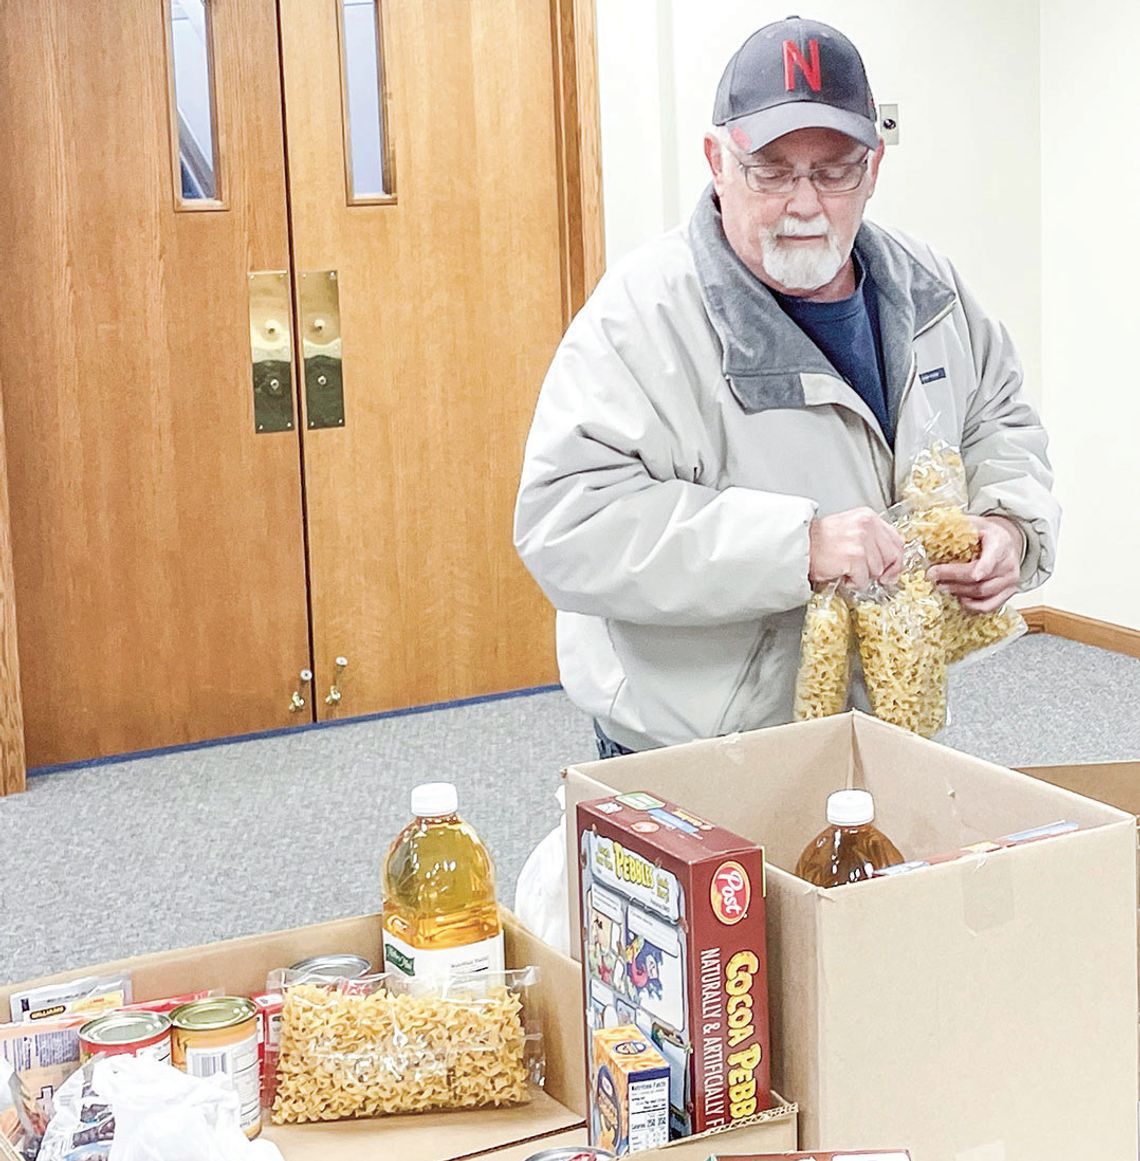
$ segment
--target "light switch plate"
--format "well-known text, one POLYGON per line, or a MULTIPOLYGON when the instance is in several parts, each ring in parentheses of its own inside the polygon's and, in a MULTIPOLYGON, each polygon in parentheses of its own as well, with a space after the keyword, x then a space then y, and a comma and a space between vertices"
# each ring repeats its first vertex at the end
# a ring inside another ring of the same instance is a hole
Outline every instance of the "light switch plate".
POLYGON ((899 104, 880 104, 879 109, 879 125, 881 135, 886 145, 897 145, 899 141, 899 104))

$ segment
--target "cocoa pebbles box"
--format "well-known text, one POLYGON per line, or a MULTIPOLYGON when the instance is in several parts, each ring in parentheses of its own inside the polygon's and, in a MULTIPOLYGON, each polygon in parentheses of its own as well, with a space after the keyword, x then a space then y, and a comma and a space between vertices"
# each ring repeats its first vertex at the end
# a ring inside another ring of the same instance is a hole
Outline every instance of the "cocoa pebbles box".
POLYGON ((581 876, 581 924, 587 1047, 598 1029, 634 1024, 668 1062, 670 1070, 670 1136, 676 1138, 732 1125, 771 1107, 763 848, 649 794, 639 792, 578 804, 577 829, 581 876))

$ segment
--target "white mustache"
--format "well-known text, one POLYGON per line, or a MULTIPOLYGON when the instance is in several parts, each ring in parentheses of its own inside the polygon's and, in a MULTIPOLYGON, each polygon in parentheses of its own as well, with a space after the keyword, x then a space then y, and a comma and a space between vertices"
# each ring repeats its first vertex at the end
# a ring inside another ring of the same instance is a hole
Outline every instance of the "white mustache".
POLYGON ((785 217, 778 222, 772 232, 774 237, 805 237, 822 235, 830 240, 831 234, 831 228, 827 218, 821 215, 814 219, 805 220, 789 217, 785 217))

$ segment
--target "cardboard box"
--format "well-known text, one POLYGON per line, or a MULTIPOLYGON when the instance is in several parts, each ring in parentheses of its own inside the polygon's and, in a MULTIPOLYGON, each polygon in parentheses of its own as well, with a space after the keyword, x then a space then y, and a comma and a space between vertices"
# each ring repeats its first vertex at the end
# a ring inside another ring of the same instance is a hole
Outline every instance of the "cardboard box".
POLYGON ((774 1085, 801 1100, 801 1148, 862 1148, 870 1137, 908 1146, 915 1161, 961 1161, 973 1157, 1069 1161, 1077 1157, 1131 1158, 1136 1148, 1137 1053, 1136 824, 1131 815, 930 742, 860 714, 844 715, 571 767, 565 773, 569 819, 579 801, 645 788, 764 844, 767 855, 769 960, 774 1085), (820 829, 827 793, 848 785, 866 786, 876 796, 877 822, 909 859, 1064 819, 1080 822, 1077 832, 931 867, 919 872, 822 891, 789 873, 805 843, 820 829))
MULTIPOLYGON (((447 1161, 491 1153, 501 1161, 520 1161, 556 1143, 585 1143, 586 1092, 581 1007, 582 981, 580 966, 548 947, 504 912, 505 949, 507 966, 538 965, 542 981, 534 990, 543 1026, 546 1061, 545 1086, 528 1105, 512 1108, 426 1114, 293 1126, 267 1126, 262 1136, 278 1145, 286 1161, 360 1161, 361 1157, 381 1155, 407 1161, 447 1161)), ((379 956, 381 921, 377 914, 117 961, 94 968, 88 966, 50 978, 0 986, 0 1012, 6 1012, 10 993, 32 986, 117 970, 131 972, 136 1000, 141 1001, 204 988, 245 995, 264 990, 268 971, 332 950, 365 955, 375 963, 379 956)), ((796 1148, 797 1109, 782 1102, 764 1122, 739 1131, 733 1138, 742 1150, 796 1148)), ((691 1155, 668 1153, 670 1161, 705 1161, 707 1144, 691 1155)))
MULTIPOLYGON (((670 1069, 670 1125, 673 1136, 684 1137, 743 1121, 770 1106, 769 1032, 764 897, 764 854, 760 846, 652 795, 634 793, 578 805, 578 845, 583 908, 578 927, 585 951, 585 1017, 587 1031, 623 1024, 636 1024, 668 1060, 670 1069)), ((598 1141, 601 1096, 593 1091, 590 1124, 598 1141)))
POLYGON ((841 1161, 841 1159, 856 1159, 856 1161, 910 1161, 910 1154, 904 1151, 881 1152, 864 1152, 824 1152, 781 1154, 752 1154, 743 1156, 732 1154, 717 1154, 708 1161, 841 1161))

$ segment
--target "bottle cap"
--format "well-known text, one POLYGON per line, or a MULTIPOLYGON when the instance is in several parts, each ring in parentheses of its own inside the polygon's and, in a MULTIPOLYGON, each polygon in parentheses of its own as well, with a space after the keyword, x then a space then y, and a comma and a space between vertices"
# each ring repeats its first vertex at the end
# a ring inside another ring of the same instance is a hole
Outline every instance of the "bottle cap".
POLYGON ((438 817, 454 814, 459 806, 456 785, 445 782, 434 782, 419 785, 414 788, 411 795, 411 812, 418 817, 438 817))
POLYGON ((827 819, 829 824, 837 826, 856 826, 870 823, 874 818, 874 804, 872 795, 867 790, 844 790, 830 794, 827 800, 827 819))

